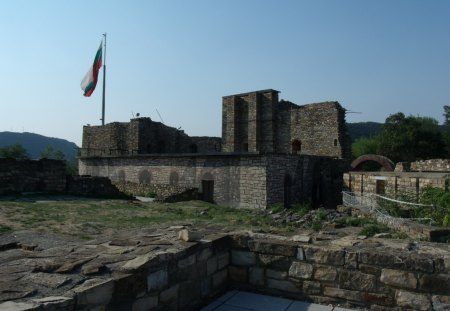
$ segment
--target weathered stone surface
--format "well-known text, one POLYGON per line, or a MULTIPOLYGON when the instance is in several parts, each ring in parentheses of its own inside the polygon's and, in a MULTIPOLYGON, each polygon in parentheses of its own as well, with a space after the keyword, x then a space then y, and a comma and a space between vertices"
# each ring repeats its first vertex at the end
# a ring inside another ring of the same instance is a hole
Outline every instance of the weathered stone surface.
POLYGON ((75 299, 71 297, 55 296, 49 296, 51 297, 47 297, 38 299, 33 299, 33 302, 35 302, 41 305, 41 307, 45 310, 70 310, 74 309, 75 303, 75 299))
POLYGON ((201 292, 200 283, 193 281, 187 281, 179 284, 179 291, 178 304, 179 310, 192 310, 199 309, 193 307, 200 305, 201 301, 201 292))
POLYGON ((256 257, 255 253, 251 252, 244 251, 232 250, 231 255, 231 261, 233 265, 242 266, 253 266, 256 262, 256 257))
POLYGON ((209 276, 216 272, 218 268, 218 261, 216 256, 207 260, 206 264, 207 268, 207 275, 209 276))
POLYGON ((309 295, 319 295, 321 292, 321 286, 320 282, 310 281, 306 281, 306 279, 303 283, 303 292, 309 295))
POLYGON ((432 298, 433 311, 450 311, 450 296, 447 296, 433 295, 432 298))
POLYGON ((325 286, 324 289, 323 294, 326 296, 341 298, 343 299, 355 301, 363 301, 363 293, 358 291, 354 291, 342 289, 331 287, 325 286))
POLYGON ((83 266, 81 271, 85 276, 97 274, 101 272, 106 268, 105 265, 104 265, 100 263, 95 263, 93 264, 88 264, 83 266))
POLYGON ((179 285, 177 284, 165 290, 160 293, 160 301, 164 303, 165 303, 177 300, 178 294, 179 285))
POLYGON ((247 268, 243 267, 230 266, 228 269, 229 276, 230 280, 243 283, 247 282, 247 268))
POLYGON ((225 285, 227 280, 228 274, 228 270, 226 269, 222 270, 217 272, 218 273, 213 274, 212 279, 213 288, 215 289, 217 288, 225 285))
POLYGON ((339 266, 344 265, 345 261, 345 251, 338 249, 311 247, 305 247, 305 256, 307 261, 311 261, 317 263, 339 266))
POLYGON ((358 257, 357 253, 353 252, 346 252, 345 255, 345 261, 344 265, 346 268, 350 268, 354 269, 358 268, 358 257))
POLYGON ((168 274, 167 270, 159 270, 157 271, 152 273, 148 275, 147 280, 147 289, 149 292, 156 289, 156 290, 160 290, 164 288, 168 285, 168 274))
POLYGON ((286 280, 280 280, 267 278, 267 287, 283 291, 296 293, 294 292, 300 292, 300 290, 296 285, 296 284, 290 281, 286 280))
POLYGON ((392 296, 385 294, 381 294, 368 292, 364 292, 364 300, 368 305, 372 305, 377 304, 375 305, 391 306, 394 304, 394 300, 392 296))
POLYGON ((229 265, 230 261, 230 255, 228 251, 227 252, 219 253, 217 256, 217 267, 219 270, 224 268, 229 265))
POLYGON ((297 247, 296 243, 285 241, 269 241, 251 240, 248 242, 249 250, 260 253, 277 255, 288 256, 294 257, 296 255, 297 247))
POLYGON ((56 274, 44 273, 43 273, 39 272, 41 273, 34 273, 30 274, 23 278, 23 281, 30 282, 37 285, 55 289, 70 281, 72 279, 69 277, 56 274))
POLYGON ((265 266, 269 268, 280 270, 285 270, 289 269, 291 263, 289 257, 273 255, 261 254, 259 254, 258 257, 259 264, 262 266, 265 266))
POLYGON ((9 302, 0 303, 0 310, 5 311, 30 311, 37 310, 40 308, 34 304, 17 302, 7 301, 9 302))
POLYGON ((376 278, 374 275, 362 273, 358 271, 342 271, 339 275, 339 283, 340 287, 346 289, 350 289, 366 291, 374 291, 376 283, 376 278))
POLYGON ((335 280, 337 276, 337 272, 336 268, 329 266, 317 266, 314 275, 314 279, 324 281, 333 281, 335 280))
POLYGON ((282 280, 287 278, 288 274, 286 271, 281 271, 269 269, 267 269, 266 272, 266 276, 269 278, 275 279, 279 279, 282 280))
POLYGON ((415 289, 417 286, 417 280, 414 274, 410 272, 399 270, 386 269, 382 269, 381 278, 380 276, 380 281, 384 283, 392 286, 410 289, 415 289))
POLYGON ((410 308, 416 310, 424 310, 422 311, 431 310, 432 308, 431 303, 429 299, 426 295, 413 292, 411 292, 403 290, 397 290, 395 294, 395 298, 398 306, 402 307, 403 308, 410 308))
POLYGON ((148 296, 150 297, 145 297, 138 299, 134 301, 132 307, 132 311, 148 311, 157 306, 158 304, 158 296, 148 296))
POLYGON ((185 229, 178 231, 178 237, 179 239, 187 242, 188 241, 197 241, 201 240, 202 236, 200 232, 185 229))
POLYGON ((419 281, 420 285, 420 289, 429 292, 436 294, 441 294, 446 295, 450 293, 450 275, 444 274, 437 274, 431 275, 427 274, 423 274, 420 278, 419 281))
POLYGON ((311 243, 312 241, 311 237, 307 235, 295 235, 293 236, 292 236, 291 240, 295 242, 306 243, 311 243))
POLYGON ((196 263, 196 255, 194 254, 182 259, 181 258, 178 262, 178 267, 179 269, 183 269, 193 265, 196 263))
POLYGON ((249 276, 249 283, 253 285, 259 286, 263 286, 264 284, 264 269, 260 268, 250 267, 248 272, 249 276))
POLYGON ((296 255, 297 260, 303 261, 306 260, 305 253, 304 254, 304 249, 301 247, 300 246, 297 250, 297 257, 296 255))
POLYGON ((308 263, 302 262, 294 261, 289 269, 289 276, 295 278, 309 279, 312 277, 313 271, 313 265, 308 263))
POLYGON ((111 301, 114 290, 114 280, 90 279, 81 285, 74 289, 77 299, 77 304, 84 305, 105 305, 111 301))
POLYGON ((208 260, 213 254, 212 249, 210 248, 206 248, 201 251, 201 252, 197 254, 197 262, 202 261, 208 260))
POLYGON ((158 256, 157 256, 149 254, 145 255, 139 256, 127 262, 122 266, 121 270, 125 272, 129 271, 133 271, 144 267, 158 262, 158 256))

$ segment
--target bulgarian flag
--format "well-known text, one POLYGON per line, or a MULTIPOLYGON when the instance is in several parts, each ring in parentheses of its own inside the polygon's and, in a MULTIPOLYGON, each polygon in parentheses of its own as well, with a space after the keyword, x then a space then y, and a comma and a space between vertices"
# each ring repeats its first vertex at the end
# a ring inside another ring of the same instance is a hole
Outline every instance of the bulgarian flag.
POLYGON ((93 64, 81 82, 81 88, 84 92, 84 96, 88 97, 92 94, 95 89, 97 83, 99 71, 102 65, 102 41, 100 45, 100 46, 95 56, 95 58, 93 64))

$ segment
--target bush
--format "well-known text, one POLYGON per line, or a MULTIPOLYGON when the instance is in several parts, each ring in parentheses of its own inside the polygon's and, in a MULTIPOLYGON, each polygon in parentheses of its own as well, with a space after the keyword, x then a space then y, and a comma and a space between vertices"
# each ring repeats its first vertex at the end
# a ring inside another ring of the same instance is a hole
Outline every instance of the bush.
POLYGON ((376 234, 390 231, 388 227, 384 225, 378 224, 369 224, 365 226, 364 227, 360 232, 359 235, 364 235, 370 237, 374 236, 376 234))

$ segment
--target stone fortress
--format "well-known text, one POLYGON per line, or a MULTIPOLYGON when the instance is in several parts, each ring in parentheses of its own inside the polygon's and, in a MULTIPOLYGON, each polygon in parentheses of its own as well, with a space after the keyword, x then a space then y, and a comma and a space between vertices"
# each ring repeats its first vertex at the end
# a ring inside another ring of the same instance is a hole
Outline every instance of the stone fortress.
POLYGON ((337 102, 324 102, 300 106, 278 98, 279 92, 271 89, 222 97, 222 138, 212 137, 190 137, 182 131, 147 118, 135 118, 126 123, 115 122, 102 126, 85 126, 79 162, 79 175, 108 177, 116 184, 132 193, 133 185, 154 189, 152 185, 197 189, 201 199, 223 205, 242 208, 263 208, 278 203, 288 206, 292 204, 308 201, 315 206, 335 207, 340 201, 342 186, 342 175, 348 164, 350 146, 345 124, 345 109, 337 102))

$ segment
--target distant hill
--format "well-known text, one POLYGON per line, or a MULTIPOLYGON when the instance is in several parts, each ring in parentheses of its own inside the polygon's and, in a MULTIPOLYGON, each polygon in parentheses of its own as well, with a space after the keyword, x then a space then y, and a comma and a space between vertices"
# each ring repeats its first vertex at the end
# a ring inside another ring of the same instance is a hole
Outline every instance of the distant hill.
POLYGON ((23 132, 25 133, 7 132, 0 132, 0 147, 18 144, 22 145, 27 151, 32 159, 36 159, 40 158, 41 151, 43 151, 49 144, 56 150, 61 150, 65 155, 67 159, 73 159, 77 154, 78 146, 74 143, 63 139, 57 138, 48 137, 41 135, 33 133, 23 132))
POLYGON ((371 122, 358 122, 356 123, 347 123, 347 130, 350 137, 352 143, 357 139, 362 137, 366 137, 369 138, 375 136, 380 132, 381 132, 383 125, 383 123, 371 122))

